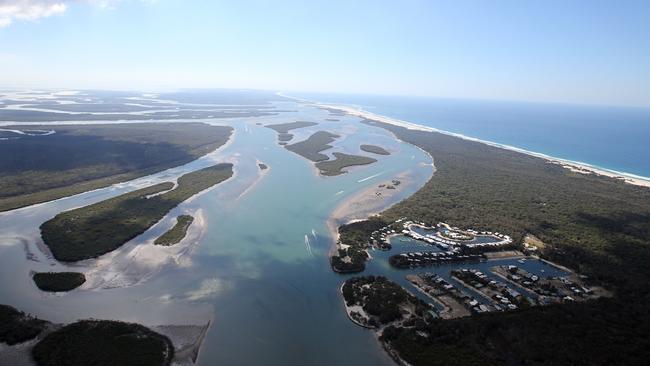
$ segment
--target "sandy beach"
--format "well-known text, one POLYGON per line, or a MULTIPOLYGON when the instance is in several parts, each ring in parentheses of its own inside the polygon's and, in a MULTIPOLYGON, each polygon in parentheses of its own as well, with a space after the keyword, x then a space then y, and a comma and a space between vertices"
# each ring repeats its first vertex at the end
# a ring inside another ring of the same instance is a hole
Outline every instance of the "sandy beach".
POLYGON ((332 253, 338 249, 338 243, 339 239, 338 226, 357 221, 364 220, 371 216, 379 214, 400 201, 395 199, 403 189, 410 184, 414 184, 412 180, 406 172, 393 177, 388 177, 366 188, 345 200, 333 210, 327 222, 327 225, 330 236, 333 240, 333 244, 331 248, 332 253), (393 189, 379 188, 378 184, 385 184, 393 179, 400 180, 402 183, 393 189))
POLYGON ((546 160, 553 164, 557 164, 573 172, 583 174, 594 174, 608 177, 620 180, 626 183, 650 188, 650 178, 627 173, 610 170, 594 166, 581 162, 571 161, 550 156, 540 153, 530 151, 512 146, 486 141, 455 133, 400 120, 380 115, 360 109, 348 106, 318 103, 312 103, 315 107, 337 110, 347 114, 363 118, 393 125, 413 130, 417 130, 429 132, 436 132, 470 141, 477 142, 492 146, 522 153, 541 158, 546 160))

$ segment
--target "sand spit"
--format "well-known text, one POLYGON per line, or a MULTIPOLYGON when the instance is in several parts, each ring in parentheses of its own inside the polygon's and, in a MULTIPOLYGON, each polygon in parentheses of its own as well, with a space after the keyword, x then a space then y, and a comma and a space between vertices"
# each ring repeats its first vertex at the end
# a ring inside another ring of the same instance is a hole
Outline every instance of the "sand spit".
POLYGON ((171 364, 174 366, 190 366, 195 364, 199 356, 200 349, 211 324, 210 322, 204 325, 173 325, 157 326, 151 327, 152 330, 168 337, 174 346, 175 350, 175 354, 171 364))
MULTIPOLYGON (((80 263, 82 267, 87 267, 85 273, 87 280, 80 288, 80 290, 90 290, 116 288, 132 286, 150 279, 167 265, 174 265, 178 267, 188 267, 192 266, 191 254, 198 244, 206 229, 207 224, 202 208, 192 212, 187 212, 195 218, 186 235, 179 243, 171 246, 153 245, 154 237, 144 243, 133 242, 125 244, 122 248, 95 259, 86 260, 80 263)), ((173 225, 174 214, 167 217, 153 227, 160 225, 173 225)))
POLYGON ((401 192, 410 185, 415 183, 407 171, 395 176, 387 176, 368 187, 341 202, 332 212, 327 222, 327 227, 334 244, 331 249, 332 252, 336 251, 339 240, 339 236, 338 229, 341 225, 363 220, 371 216, 379 214, 398 202, 401 192), (395 186, 395 189, 379 188, 379 184, 390 183, 390 179, 395 179, 400 180, 401 184, 395 186))

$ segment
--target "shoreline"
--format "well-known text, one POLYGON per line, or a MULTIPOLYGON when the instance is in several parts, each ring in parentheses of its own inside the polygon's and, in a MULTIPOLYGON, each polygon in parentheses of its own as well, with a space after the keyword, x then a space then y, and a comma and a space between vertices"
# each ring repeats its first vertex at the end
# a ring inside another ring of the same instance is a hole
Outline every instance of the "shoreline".
MULTIPOLYGON (((384 177, 380 182, 392 179, 398 179, 403 182, 398 188, 384 192, 380 197, 375 194, 378 189, 377 182, 346 198, 330 212, 326 225, 333 242, 329 252, 330 256, 338 250, 340 235, 338 230, 340 226, 351 223, 365 220, 372 216, 379 215, 384 211, 402 201, 400 200, 393 202, 392 199, 402 191, 406 185, 414 183, 405 171, 393 177, 384 177)), ((370 259, 373 257, 368 253, 370 259)))
MULTIPOLYGON (((177 179, 184 174, 197 170, 202 168, 198 168, 185 172, 174 173, 174 170, 183 170, 184 167, 199 161, 206 161, 210 160, 215 163, 228 162, 234 163, 231 157, 224 161, 218 160, 223 157, 222 152, 235 142, 236 129, 234 127, 231 134, 226 142, 211 151, 183 164, 177 165, 158 171, 153 172, 121 181, 118 181, 111 184, 72 194, 8 210, 0 211, 0 216, 12 214, 21 210, 28 210, 51 203, 65 200, 84 195, 109 189, 130 186, 129 190, 123 193, 127 193, 147 186, 153 184, 151 179, 160 183, 173 179, 174 186, 171 190, 177 187, 177 179), (175 178, 168 178, 164 177, 168 174, 175 178)), ((83 206, 74 206, 65 211, 72 210, 83 206)), ((167 191, 154 194, 153 196, 165 193, 167 191)), ((234 172, 231 178, 236 177, 234 172)), ((4 125, 0 122, 0 128, 4 125)))
POLYGON ((281 95, 304 103, 308 103, 320 108, 325 108, 338 110, 349 115, 405 128, 411 130, 416 130, 428 132, 435 132, 465 140, 484 144, 490 146, 521 153, 543 159, 553 164, 557 164, 566 169, 579 174, 594 174, 619 180, 625 183, 643 187, 650 188, 650 177, 647 177, 625 172, 605 168, 582 162, 560 158, 541 153, 520 148, 513 146, 480 139, 453 132, 442 130, 432 127, 426 126, 389 117, 366 111, 362 109, 338 104, 315 102, 289 96, 282 94, 281 95))

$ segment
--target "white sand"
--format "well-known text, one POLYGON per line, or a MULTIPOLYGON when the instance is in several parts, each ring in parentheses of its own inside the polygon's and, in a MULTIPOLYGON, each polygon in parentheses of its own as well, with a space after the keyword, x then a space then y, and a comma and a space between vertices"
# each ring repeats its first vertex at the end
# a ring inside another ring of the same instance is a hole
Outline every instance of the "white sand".
MULTIPOLYGON (((188 230, 186 235, 179 243, 169 246, 161 246, 153 244, 155 237, 144 243, 133 241, 126 244, 120 248, 95 259, 91 259, 76 263, 77 266, 84 267, 87 280, 79 289, 84 290, 89 290, 128 287, 141 283, 151 278, 162 270, 165 266, 170 265, 187 268, 192 266, 191 254, 198 245, 199 241, 206 229, 207 224, 202 208, 194 212, 187 212, 183 214, 191 214, 195 218, 188 230)), ((154 226, 162 225, 172 227, 175 223, 175 215, 169 215, 154 226)))
POLYGON ((350 115, 393 125, 413 130, 417 130, 431 132, 436 132, 471 141, 483 143, 488 145, 518 152, 541 158, 575 172, 583 174, 594 174, 613 178, 621 180, 627 183, 639 186, 650 187, 650 178, 593 166, 585 163, 566 160, 527 150, 511 146, 478 139, 470 137, 460 134, 420 125, 380 115, 349 106, 333 105, 329 104, 313 103, 317 107, 339 110, 350 115))

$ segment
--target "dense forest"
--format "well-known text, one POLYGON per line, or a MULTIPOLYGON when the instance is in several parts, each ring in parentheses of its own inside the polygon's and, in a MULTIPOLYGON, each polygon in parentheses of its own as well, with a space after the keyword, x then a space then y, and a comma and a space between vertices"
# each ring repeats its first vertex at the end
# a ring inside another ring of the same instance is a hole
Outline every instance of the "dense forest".
POLYGON ((323 161, 316 163, 316 166, 322 175, 333 176, 343 174, 347 172, 345 168, 352 166, 365 165, 371 164, 377 161, 376 159, 363 156, 347 154, 338 152, 334 152, 333 155, 335 159, 333 160, 323 161))
POLYGON ((186 235, 187 231, 194 220, 194 217, 189 215, 181 215, 177 217, 177 221, 175 225, 169 230, 155 240, 154 244, 158 245, 167 246, 173 245, 179 243, 186 235))
POLYGON ((57 260, 69 262, 96 257, 114 250, 144 232, 161 219, 173 208, 190 197, 231 177, 233 173, 233 164, 223 163, 198 170, 179 177, 177 187, 169 191, 174 185, 170 182, 162 183, 131 192, 87 206, 63 212, 42 224, 40 228, 43 240, 57 260))
MULTIPOLYGON (((174 356, 174 346, 168 337, 155 332, 142 325, 108 320, 83 320, 61 327, 44 320, 36 318, 7 305, 0 304, 0 342, 12 346, 37 338, 37 342, 31 349, 33 359, 38 366, 72 366, 87 365, 100 366, 104 365, 137 366, 169 366, 174 356)), ((0 356, 0 363, 4 362, 0 356)))
POLYGON ((0 342, 12 345, 24 342, 34 338, 40 334, 45 329, 47 322, 36 318, 7 305, 0 304, 0 342))
POLYGON ((82 320, 64 327, 47 335, 32 350, 33 358, 39 366, 66 366, 89 365, 100 366, 104 365, 163 366, 170 365, 174 355, 174 348, 171 342, 167 337, 152 331, 144 326, 137 324, 103 320, 82 320))
POLYGON ((431 320, 431 317, 426 314, 430 307, 421 300, 412 295, 399 285, 382 276, 366 276, 351 278, 345 282, 342 288, 342 293, 347 306, 359 305, 371 317, 367 325, 373 327, 377 327, 404 319, 404 308, 412 308, 414 313, 421 320, 420 325, 425 326, 424 319, 431 320))
POLYGON ((362 144, 364 145, 360 145, 360 149, 363 151, 372 153, 380 155, 390 155, 390 152, 379 146, 367 144, 362 144))
POLYGON ((43 272, 33 274, 33 279, 38 288, 44 291, 53 292, 60 292, 69 291, 78 287, 85 283, 86 279, 84 273, 72 272, 43 272))
POLYGON ((332 145, 328 145, 341 136, 325 131, 318 131, 305 140, 290 145, 286 145, 285 148, 311 161, 316 162, 325 161, 329 159, 327 155, 320 153, 321 151, 332 148, 332 145))
POLYGON ((3 188, 0 192, 0 211, 8 210, 75 194, 143 176, 186 163, 212 151, 226 142, 232 133, 232 127, 212 126, 201 123, 150 123, 146 124, 126 124, 11 127, 18 130, 54 130, 55 134, 30 136, 12 133, 11 138, 0 143, 0 184, 3 188))
POLYGON ((591 284, 601 284, 614 292, 613 298, 578 304, 534 308, 530 310, 435 322, 427 329, 428 337, 419 336, 416 329, 393 329, 385 331, 383 339, 396 349, 403 358, 414 365, 462 365, 479 364, 542 365, 565 364, 580 365, 643 364, 650 356, 648 341, 650 337, 650 202, 650 189, 626 184, 616 179, 573 172, 543 159, 434 132, 415 131, 374 121, 365 122, 391 130, 401 140, 414 144, 432 155, 437 170, 432 179, 417 193, 383 213, 386 221, 404 217, 427 222, 445 221, 455 226, 508 233, 519 243, 526 234, 532 234, 544 242, 542 256, 567 266, 585 275, 591 284))
POLYGON ((379 218, 375 217, 368 220, 364 220, 351 223, 340 226, 338 230, 340 243, 350 246, 344 249, 339 247, 336 253, 331 258, 331 264, 334 271, 342 273, 350 273, 363 271, 368 257, 366 250, 369 244, 369 238, 371 233, 384 227, 385 223, 379 218))
POLYGON ((314 122, 300 121, 295 122, 285 123, 266 125, 265 127, 275 130, 278 134, 278 141, 283 142, 289 141, 293 139, 293 134, 289 133, 291 130, 301 128, 314 126, 319 124, 314 122))
POLYGON ((482 314, 470 317, 435 321, 430 324, 408 329, 394 327, 385 329, 381 339, 399 352, 400 356, 413 365, 449 366, 484 365, 529 365, 533 366, 574 365, 646 365, 650 344, 649 332, 650 322, 646 304, 604 299, 600 299, 590 303, 574 303, 537 307, 511 312, 482 314))

